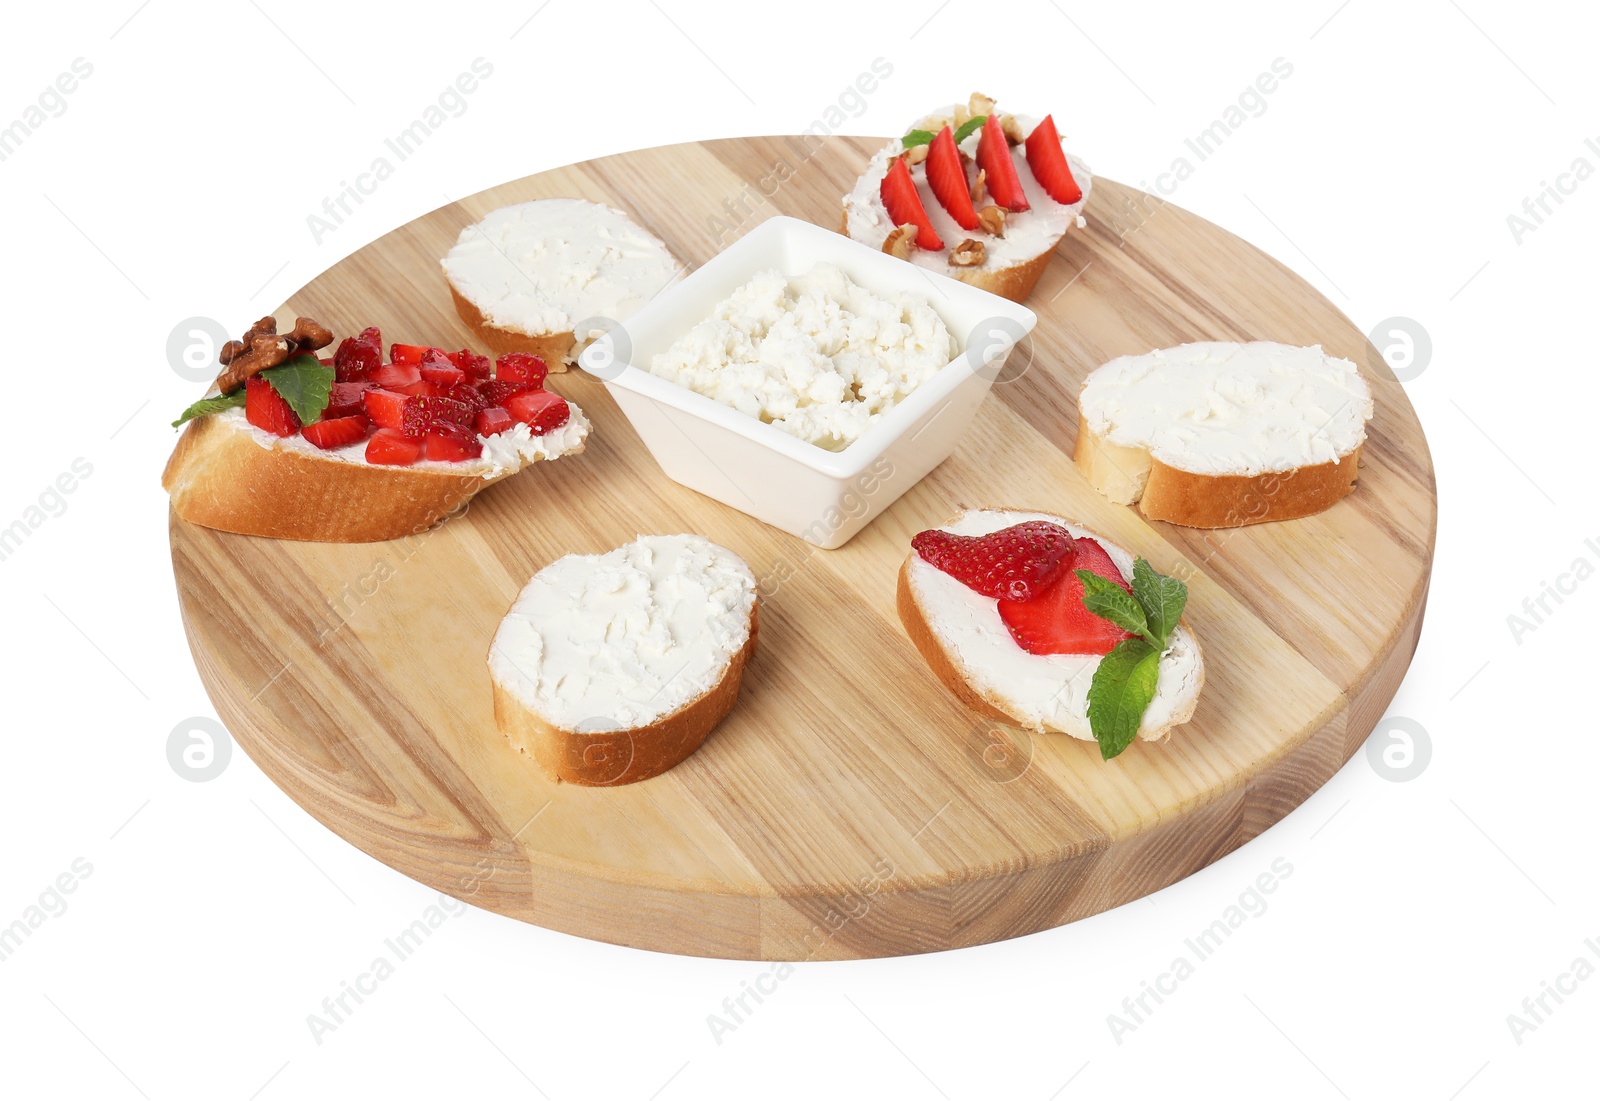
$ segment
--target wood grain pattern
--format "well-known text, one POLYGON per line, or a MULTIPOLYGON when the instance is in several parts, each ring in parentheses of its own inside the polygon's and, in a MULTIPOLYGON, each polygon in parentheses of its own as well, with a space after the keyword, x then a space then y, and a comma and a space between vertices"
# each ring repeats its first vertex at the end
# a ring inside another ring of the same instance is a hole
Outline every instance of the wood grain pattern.
MULTIPOLYGON (((1431 561, 1436 511, 1431 459, 1411 406, 1356 327, 1279 263, 1199 218, 1107 180, 1095 181, 1087 231, 1069 234, 1029 302, 1041 318, 1030 349, 1019 349, 953 456, 843 549, 823 552, 664 479, 599 383, 573 371, 552 384, 588 411, 597 428, 584 455, 533 468, 482 493, 465 516, 410 540, 357 546, 270 542, 171 522, 171 543, 184 619, 199 670, 225 723, 262 769, 329 829, 416 880, 494 911, 594 939, 680 953, 770 959, 875 957, 964 946, 1046 929, 1130 901, 1190 874, 1268 828, 1321 785, 1363 742, 1397 688, 1417 642, 1431 561), (912 534, 969 505, 1030 507, 1072 516, 1191 582, 1190 621, 1206 647, 1209 680, 1193 721, 1163 744, 1140 744, 1108 764, 1090 743, 1007 730, 979 720, 939 687, 896 621, 895 576, 912 534), (493 630, 528 576, 564 552, 602 552, 642 532, 697 531, 743 554, 759 577, 787 577, 764 595, 761 642, 738 706, 696 755, 666 775, 626 788, 551 785, 495 731, 485 656, 493 630), (1318 517, 1216 533, 1153 524, 1090 490, 1071 463, 1081 378, 1108 358, 1191 340, 1262 338, 1321 345, 1362 365, 1378 406, 1354 494, 1318 517)), ((285 306, 345 332, 376 323, 389 335, 456 346, 468 341, 437 264, 461 228, 507 202, 571 194, 625 208, 692 265, 774 212, 836 226, 840 201, 875 142, 765 138, 683 145, 614 156, 508 183, 433 212, 363 248, 297 293, 285 306), (749 200, 780 159, 793 174, 769 199, 749 200)))

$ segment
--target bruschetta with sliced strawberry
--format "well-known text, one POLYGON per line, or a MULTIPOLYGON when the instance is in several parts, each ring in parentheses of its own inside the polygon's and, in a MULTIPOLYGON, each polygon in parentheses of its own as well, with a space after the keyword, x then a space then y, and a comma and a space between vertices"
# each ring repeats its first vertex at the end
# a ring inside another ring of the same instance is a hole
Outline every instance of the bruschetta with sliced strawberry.
POLYGON ((390 539, 425 530, 449 516, 485 486, 516 473, 528 464, 581 452, 590 427, 580 408, 545 388, 546 364, 533 354, 509 353, 494 360, 471 351, 395 343, 385 356, 380 330, 369 327, 342 341, 330 358, 316 354, 332 342, 332 333, 308 318, 297 318, 292 330, 279 334, 276 319, 267 316, 221 350, 221 371, 211 393, 189 407, 174 424, 184 429, 162 476, 176 515, 190 523, 248 535, 332 542, 362 542, 390 539))

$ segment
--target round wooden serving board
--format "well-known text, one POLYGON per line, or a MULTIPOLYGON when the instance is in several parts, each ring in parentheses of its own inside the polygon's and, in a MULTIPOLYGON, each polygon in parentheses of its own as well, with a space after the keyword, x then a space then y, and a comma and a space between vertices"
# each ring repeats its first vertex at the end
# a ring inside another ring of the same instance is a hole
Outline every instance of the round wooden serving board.
MULTIPOLYGON (((1084 231, 1070 232, 1028 303, 1040 316, 1030 349, 1019 349, 952 456, 844 548, 824 552, 665 479, 600 383, 574 369, 551 384, 586 410, 596 426, 585 454, 537 466, 482 493, 464 516, 410 540, 361 546, 267 541, 171 522, 174 569, 192 652, 220 716, 256 763, 315 818, 362 850, 424 884, 504 915, 601 941, 687 954, 779 960, 879 957, 979 944, 1043 930, 1134 900, 1192 873, 1264 831, 1321 786, 1367 737, 1400 684, 1420 632, 1435 533, 1434 475, 1423 434, 1407 398, 1355 327, 1323 297, 1274 260, 1200 218, 1108 180, 1096 179, 1084 231), (1141 743, 1106 763, 1093 743, 1008 730, 977 719, 937 683, 902 631, 895 609, 895 577, 913 534, 970 505, 1035 508, 1077 518, 1169 572, 1191 570, 1188 620, 1204 644, 1208 679, 1194 719, 1163 744, 1141 743), (493 723, 486 655, 496 625, 531 574, 564 553, 600 553, 642 533, 698 532, 742 554, 765 584, 759 644, 736 708, 692 758, 659 778, 616 789, 552 784, 508 745, 493 723), (1214 533, 1155 524, 1093 492, 1072 465, 1077 395, 1084 374, 1115 356, 1207 338, 1318 344, 1361 365, 1377 397, 1355 493, 1319 517, 1214 533)), ((291 297, 284 311, 314 316, 342 335, 376 323, 388 338, 458 347, 472 341, 455 314, 438 262, 463 228, 499 206, 539 197, 580 196, 623 208, 693 266, 775 212, 837 226, 841 198, 878 144, 876 140, 757 138, 663 147, 600 159, 511 182, 434 211, 364 247, 291 297)))

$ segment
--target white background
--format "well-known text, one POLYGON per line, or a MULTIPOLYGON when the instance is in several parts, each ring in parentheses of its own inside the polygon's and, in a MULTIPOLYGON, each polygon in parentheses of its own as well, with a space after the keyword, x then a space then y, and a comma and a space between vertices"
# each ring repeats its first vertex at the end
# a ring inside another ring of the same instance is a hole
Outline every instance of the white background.
POLYGON ((94 67, 65 105, 0 164, 0 226, 10 307, 0 528, 19 518, 80 457, 93 472, 0 568, 6 623, 6 761, 0 773, 0 926, 22 915, 80 857, 93 870, 0 968, 0 1091, 15 1096, 251 1098, 373 1096, 1073 1098, 1171 1096, 1486 1098, 1572 1092, 1591 1073, 1600 981, 1584 982, 1518 1043, 1506 1019, 1600 939, 1600 894, 1594 883, 1594 626, 1600 581, 1586 580, 1519 642, 1506 619, 1581 558, 1600 565, 1591 461, 1571 461, 1595 436, 1594 265, 1600 182, 1585 180, 1519 243, 1506 218, 1581 156, 1600 169, 1596 22, 1580 25, 1577 5, 1452 0, 1108 5, 819 2, 760 15, 757 5, 626 4, 340 5, 293 0, 125 1, 9 11, 0 72, 0 120, 16 118, 78 57, 94 67), (1170 197, 1282 258, 1368 330, 1384 317, 1410 317, 1432 334, 1433 360, 1408 386, 1438 466, 1439 547, 1423 642, 1390 713, 1422 724, 1433 755, 1419 778, 1391 783, 1360 753, 1317 795, 1258 840, 1161 894, 1071 926, 1003 944, 927 957, 804 966, 718 1044, 706 1019, 767 966, 656 955, 574 939, 474 910, 454 919, 319 1046, 305 1022, 435 898, 320 828, 238 752, 220 778, 194 784, 168 766, 165 744, 176 723, 213 713, 187 652, 173 591, 159 469, 174 440, 167 423, 198 391, 166 364, 166 338, 180 319, 203 314, 238 330, 351 250, 441 203, 511 178, 605 153, 704 137, 801 131, 880 55, 895 68, 846 132, 891 135, 928 109, 980 88, 1021 110, 1050 111, 1099 175, 1150 182, 1277 57, 1295 67, 1267 105, 1170 197), (305 219, 480 55, 494 76, 336 232, 315 243, 305 219), (1106 1020, 1280 857, 1294 868, 1258 914, 1119 1044, 1106 1020))

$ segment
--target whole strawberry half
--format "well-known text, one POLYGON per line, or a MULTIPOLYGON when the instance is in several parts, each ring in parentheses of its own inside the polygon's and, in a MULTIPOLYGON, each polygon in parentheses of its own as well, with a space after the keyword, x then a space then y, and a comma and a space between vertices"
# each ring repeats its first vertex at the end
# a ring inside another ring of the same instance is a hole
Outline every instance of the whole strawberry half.
POLYGON ((301 428, 301 421, 292 408, 277 392, 268 380, 257 376, 246 381, 246 418, 250 424, 273 435, 287 437, 295 435, 301 428))
POLYGON ((1083 603, 1084 585, 1074 572, 1082 568, 1132 591, 1109 554, 1093 539, 1081 538, 1076 540, 1068 568, 1029 601, 999 600, 998 611, 1014 639, 1022 649, 1034 654, 1106 655, 1120 642, 1133 636, 1111 622, 1088 610, 1083 603))
POLYGON ((1032 600, 1064 571, 1074 555, 1074 539, 1066 529, 1046 521, 1029 521, 981 536, 962 536, 935 529, 919 533, 912 540, 913 549, 931 565, 985 596, 1021 602, 1032 600))

